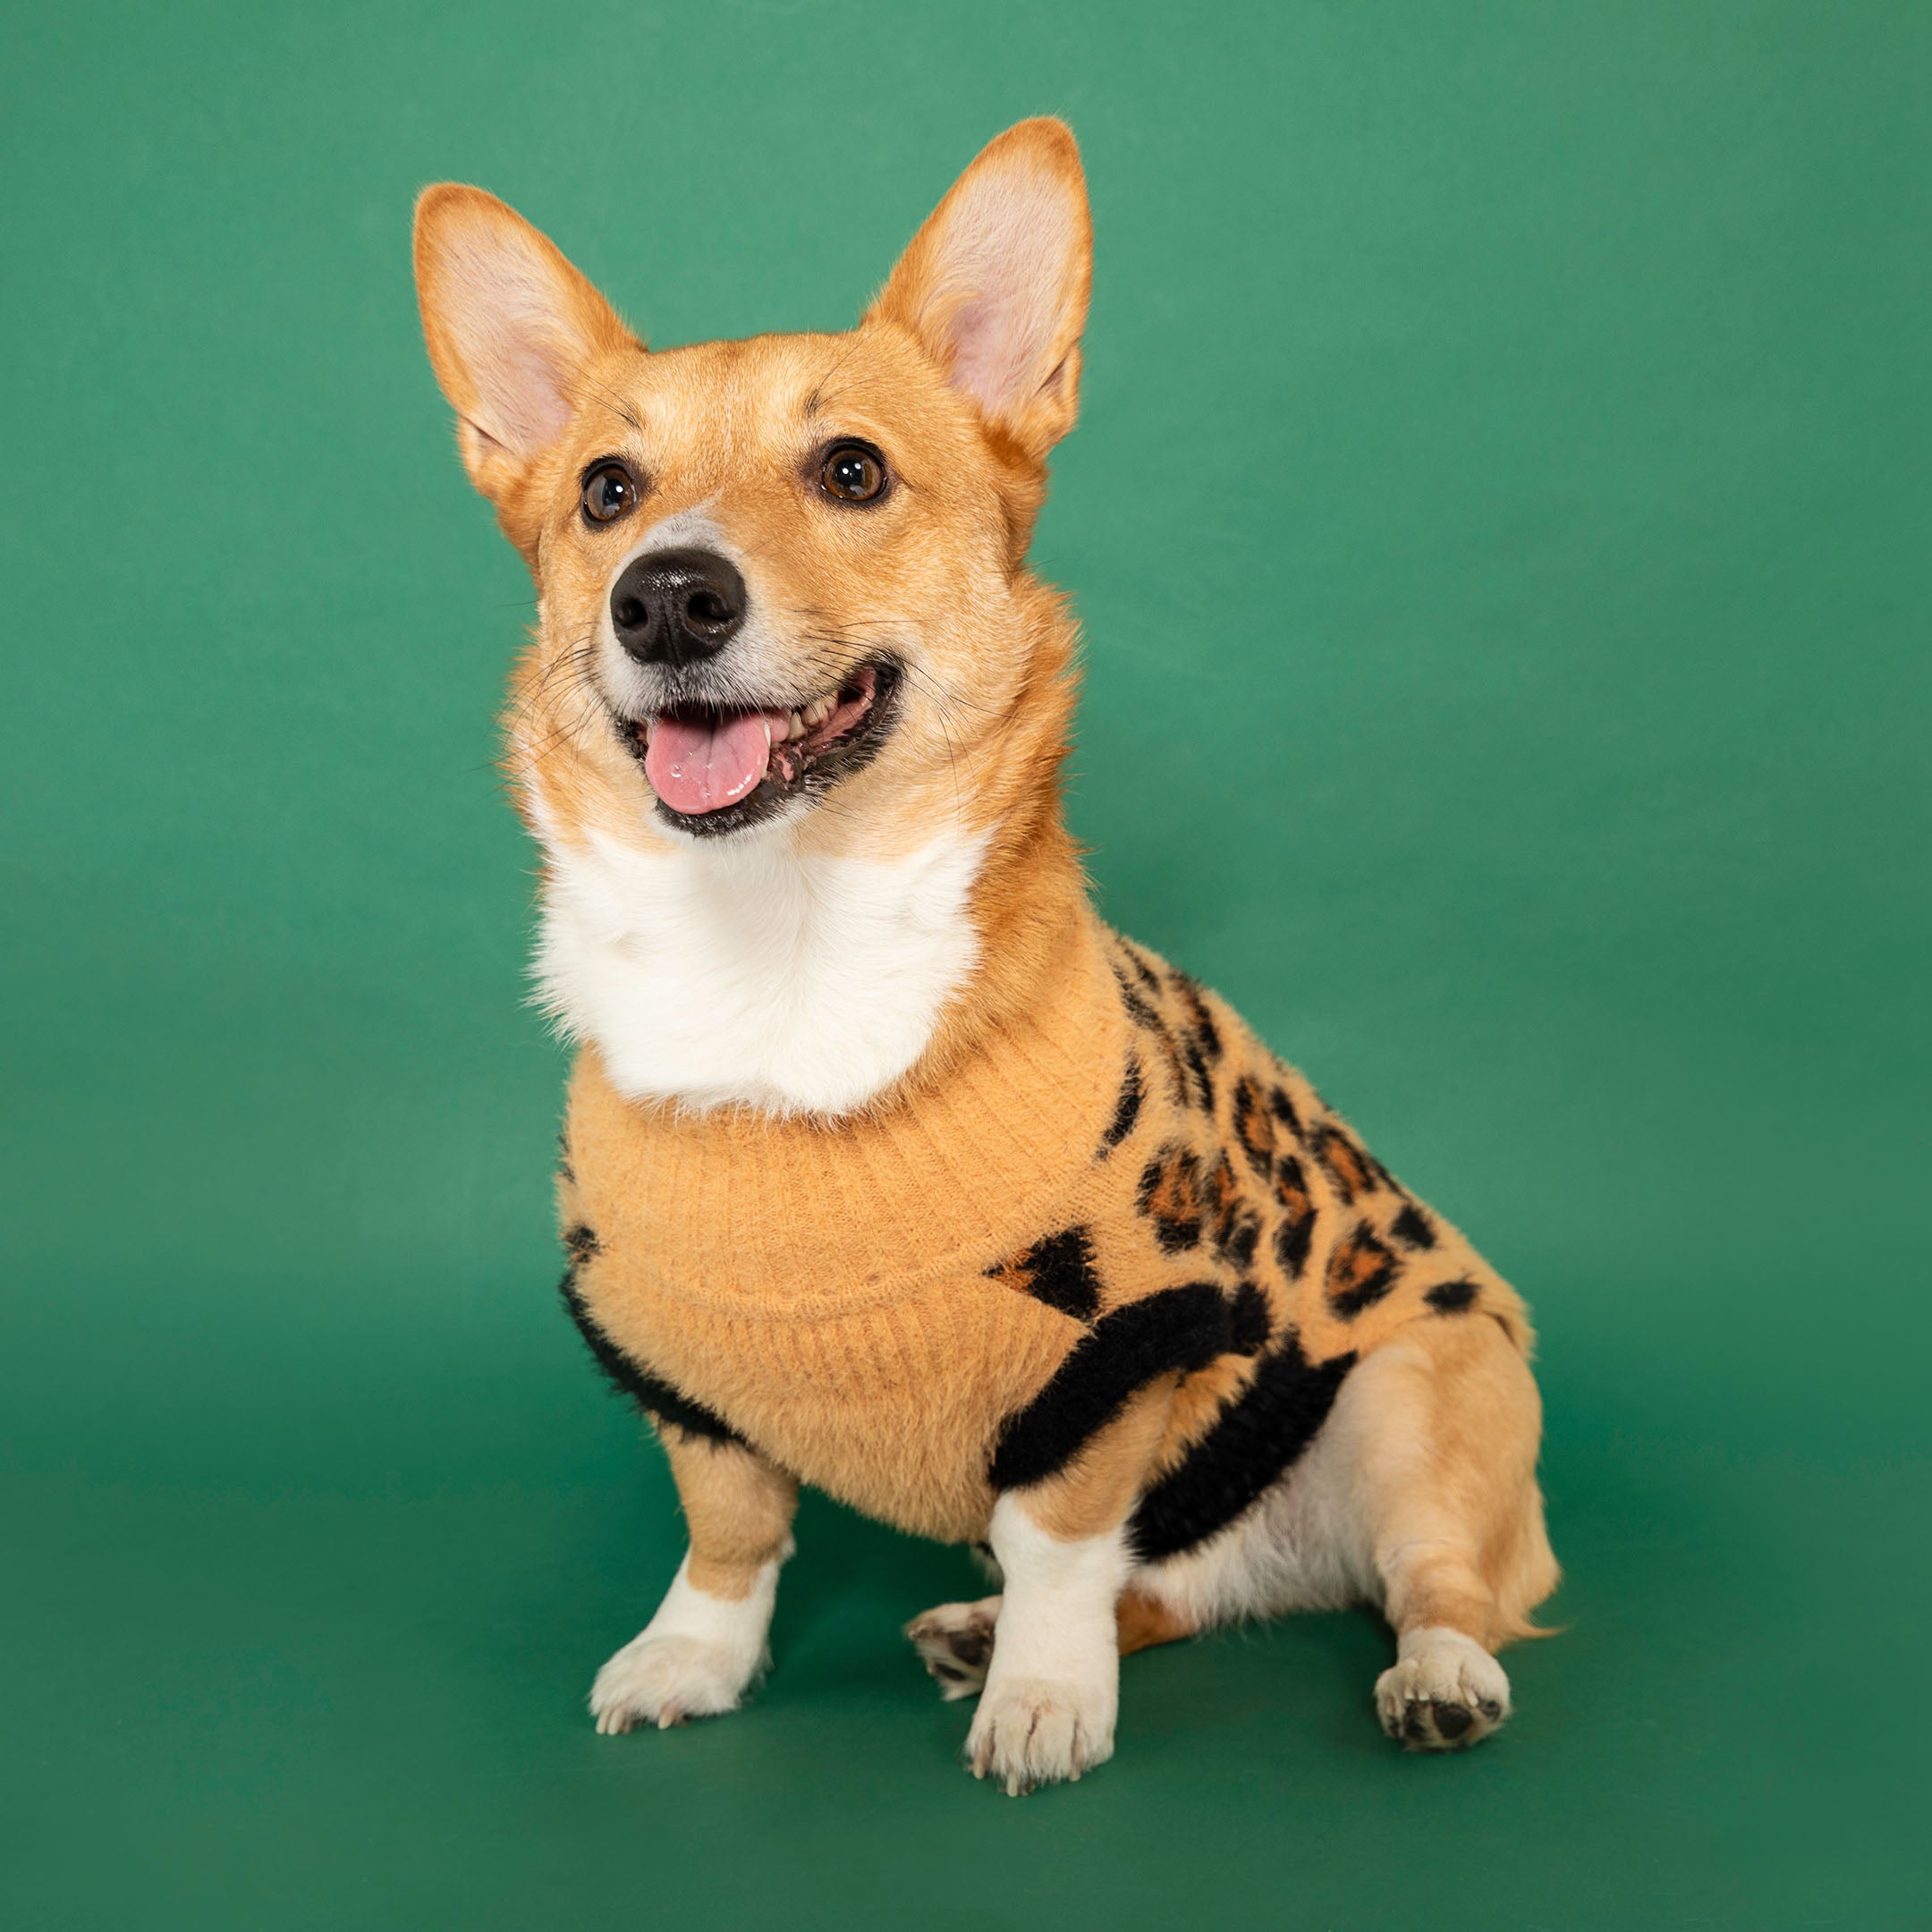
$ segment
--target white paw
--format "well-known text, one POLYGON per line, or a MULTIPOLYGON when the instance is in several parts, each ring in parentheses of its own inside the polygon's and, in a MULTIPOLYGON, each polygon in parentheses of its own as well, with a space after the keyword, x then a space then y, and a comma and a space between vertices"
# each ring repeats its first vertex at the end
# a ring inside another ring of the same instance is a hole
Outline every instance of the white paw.
POLYGON ((687 1555, 657 1613, 642 1632, 614 1655, 598 1672, 589 1701, 600 1734, 615 1734, 642 1724, 666 1728, 692 1717, 723 1714, 735 1708, 767 1660, 766 1646, 781 1557, 763 1565, 742 1598, 720 1597, 691 1584, 687 1555))
POLYGON ((1064 1680, 1014 1678, 990 1683, 984 1692, 968 1739, 967 1752, 974 1775, 1001 1783, 1009 1795, 1021 1795, 1045 1783, 1078 1779, 1084 1771, 1105 1762, 1113 1753, 1117 1697, 1106 1687, 1064 1680))
POLYGON ((1511 1707, 1509 1682, 1498 1661, 1470 1638, 1449 1628, 1429 1628, 1407 1633, 1400 1639, 1398 1662, 1378 1679, 1376 1689, 1377 1715, 1384 1732, 1411 1750, 1443 1750, 1467 1748, 1492 1733, 1508 1718, 1511 1707))
POLYGON ((1003 1599, 995 1596, 971 1603, 956 1603, 936 1606, 916 1618, 904 1628, 946 1701, 957 1700, 979 1694, 985 1683, 993 1655, 995 1627, 1003 1599))
POLYGON ((724 1714, 736 1708, 756 1672, 756 1659, 748 1669, 741 1648, 685 1635, 651 1635, 648 1631, 617 1651, 598 1672, 588 1700, 599 1734, 617 1734, 640 1725, 667 1728, 693 1717, 724 1714))

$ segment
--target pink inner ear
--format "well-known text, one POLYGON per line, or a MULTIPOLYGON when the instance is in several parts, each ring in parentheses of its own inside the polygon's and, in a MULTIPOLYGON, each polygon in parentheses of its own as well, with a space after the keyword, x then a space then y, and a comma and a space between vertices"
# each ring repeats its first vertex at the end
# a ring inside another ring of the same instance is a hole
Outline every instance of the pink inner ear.
POLYGON ((564 311, 568 292, 554 268, 525 234, 496 225, 459 226, 443 243, 445 320, 474 385, 473 427, 521 459, 545 448, 566 427, 571 412, 565 373, 582 354, 564 311))
POLYGON ((960 208, 944 246, 945 282, 970 291, 953 311, 945 331, 950 339, 952 379, 990 412, 998 413, 1030 397, 1051 374, 1045 360, 1053 352, 1067 301, 1072 224, 1059 195, 1009 182, 989 183, 960 208))
POLYGON ((555 365, 531 340, 510 338, 500 345, 500 383, 494 398, 498 408, 513 419, 504 423, 515 445, 529 453, 544 447, 566 427, 572 412, 555 365))
POLYGON ((995 410, 1011 398, 1014 376, 1013 350, 1003 326, 1004 318, 995 300, 982 296, 965 303, 951 320, 953 352, 951 378, 986 408, 995 410))

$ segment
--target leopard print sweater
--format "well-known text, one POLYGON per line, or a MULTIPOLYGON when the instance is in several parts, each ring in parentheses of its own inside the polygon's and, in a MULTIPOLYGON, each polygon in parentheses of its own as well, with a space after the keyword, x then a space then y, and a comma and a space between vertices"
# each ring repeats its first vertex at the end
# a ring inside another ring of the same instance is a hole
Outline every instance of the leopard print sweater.
POLYGON ((876 1111, 832 1123, 728 1110, 702 1114, 623 1100, 589 1050, 573 1076, 558 1195, 569 1268, 564 1297, 601 1367, 661 1428, 749 1445, 803 1480, 906 1530, 962 1542, 982 1538, 997 1495, 1063 1470, 1140 1389, 1174 1378, 1165 1434, 1129 1527, 1132 1548, 1148 1562, 1189 1550, 1239 1519, 1313 1441, 1352 1365, 1411 1323, 1494 1319, 1525 1353, 1531 1339, 1523 1304, 1456 1230, 1402 1187, 1299 1074, 1273 1055, 1218 997, 1086 914, 1070 929, 1041 996, 945 1072, 876 1111))

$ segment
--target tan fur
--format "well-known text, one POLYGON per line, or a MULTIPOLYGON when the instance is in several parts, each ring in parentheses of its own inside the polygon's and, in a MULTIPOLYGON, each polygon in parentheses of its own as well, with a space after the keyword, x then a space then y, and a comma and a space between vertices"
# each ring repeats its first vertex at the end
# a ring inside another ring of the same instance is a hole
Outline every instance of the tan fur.
POLYGON ((668 1427, 660 1431, 691 1534, 689 1580, 697 1588, 730 1601, 745 1598, 764 1564, 783 1558, 798 1496, 798 1479, 740 1445, 714 1443, 668 1427))
POLYGON ((1143 1649, 1180 1640, 1195 1634, 1195 1626, 1157 1597, 1131 1587, 1122 1596, 1117 1607, 1117 1639, 1120 1654, 1124 1657, 1143 1649))
POLYGON ((1501 1324, 1479 1321, 1414 1326, 1367 1366, 1363 1387, 1373 1391, 1373 1416, 1362 1468, 1390 1622, 1398 1632, 1430 1627, 1453 1627, 1492 1651, 1538 1631, 1530 1614, 1555 1588, 1559 1572, 1545 1531, 1542 1501, 1535 1473, 1541 1424, 1540 1398, 1523 1357, 1501 1324))
POLYGON ((1084 1540, 1112 1530, 1125 1519, 1142 1491, 1167 1430, 1176 1377, 1165 1375, 1131 1398, 1123 1413, 1089 1439, 1069 1469, 1027 1489, 1027 1511, 1031 1521, 1062 1542, 1084 1540))
MULTIPOLYGON (((785 1546, 798 1478, 911 1530, 962 1540, 984 1535, 995 1499, 987 1471, 1006 1420, 1041 1394, 1089 1328, 1037 1297, 1022 1256, 1054 1229, 1089 1229, 1106 1312, 1191 1279, 1258 1285, 1274 1338, 1293 1334, 1310 1363, 1357 1356, 1363 1498, 1389 1616, 1399 1632, 1453 1629, 1490 1649, 1519 1635, 1555 1579, 1533 1472, 1540 1419, 1521 1301, 1439 1216, 1424 1254, 1397 1240, 1394 1217, 1416 1205, 1314 1093, 1220 1004, 1095 919, 1058 795, 1072 700, 1076 631, 1058 595, 1023 567, 1053 446, 1075 420, 1091 241, 1077 150, 1060 123, 1029 121, 994 141, 929 218, 855 330, 648 351, 548 241, 480 190, 444 184, 419 204, 416 258, 426 335, 470 473, 533 572, 539 623, 512 682, 505 763, 526 820, 552 850, 602 837, 647 858, 670 849, 637 764, 610 728, 590 645, 623 549, 660 520, 698 512, 729 535, 785 639, 801 692, 827 688, 888 642, 906 668, 902 714, 876 758, 788 832, 799 854, 886 860, 918 852, 948 826, 986 841, 970 904, 979 963, 912 1067, 860 1113, 835 1121, 632 1104, 587 1049, 574 1075, 561 1209, 566 1231, 588 1230, 577 1289, 601 1335, 729 1423, 757 1452, 664 1431, 691 1532, 693 1584, 736 1602, 785 1546), (827 506, 812 487, 813 453, 836 434, 892 452, 895 496, 860 518, 827 506), (618 538, 584 525, 577 479, 608 456, 648 479, 647 499, 618 538), (1101 1147, 1130 1063, 1146 1097, 1123 1145, 1101 1147), (1305 1266, 1273 1258, 1283 1226, 1301 1230, 1305 1266), (1160 1224, 1200 1228, 1180 1250, 1152 1241, 1160 1224), (1449 1283, 1469 1290, 1452 1309, 1428 1300, 1449 1283), (1195 1063, 1208 1036, 1220 1040, 1210 1078, 1195 1063)), ((1161 1375, 1025 1502, 1031 1520, 1070 1545, 1113 1532, 1250 1385, 1258 1358, 1233 1352, 1184 1375, 1161 1375)), ((1133 1586, 1118 1601, 1122 1651, 1186 1634, 1200 1620, 1133 1586)), ((999 1600, 933 1613, 933 1654, 986 1637, 999 1600)))

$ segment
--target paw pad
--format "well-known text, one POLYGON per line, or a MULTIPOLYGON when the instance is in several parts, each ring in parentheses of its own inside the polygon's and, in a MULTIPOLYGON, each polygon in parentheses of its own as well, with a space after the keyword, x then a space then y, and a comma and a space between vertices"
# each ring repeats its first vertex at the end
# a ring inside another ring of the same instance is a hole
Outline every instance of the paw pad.
POLYGON ((1417 1631, 1403 1639, 1400 1660, 1378 1680, 1376 1689, 1377 1715, 1385 1733, 1411 1751, 1462 1750, 1479 1741, 1501 1725, 1510 1712, 1508 1682, 1493 1656, 1462 1633, 1445 1629, 1417 1631))
POLYGON ((984 1686, 993 1655, 996 1624, 1001 1599, 996 1597, 978 1603, 941 1606, 913 1620, 905 1629, 922 1662, 948 1701, 978 1695, 984 1686))

